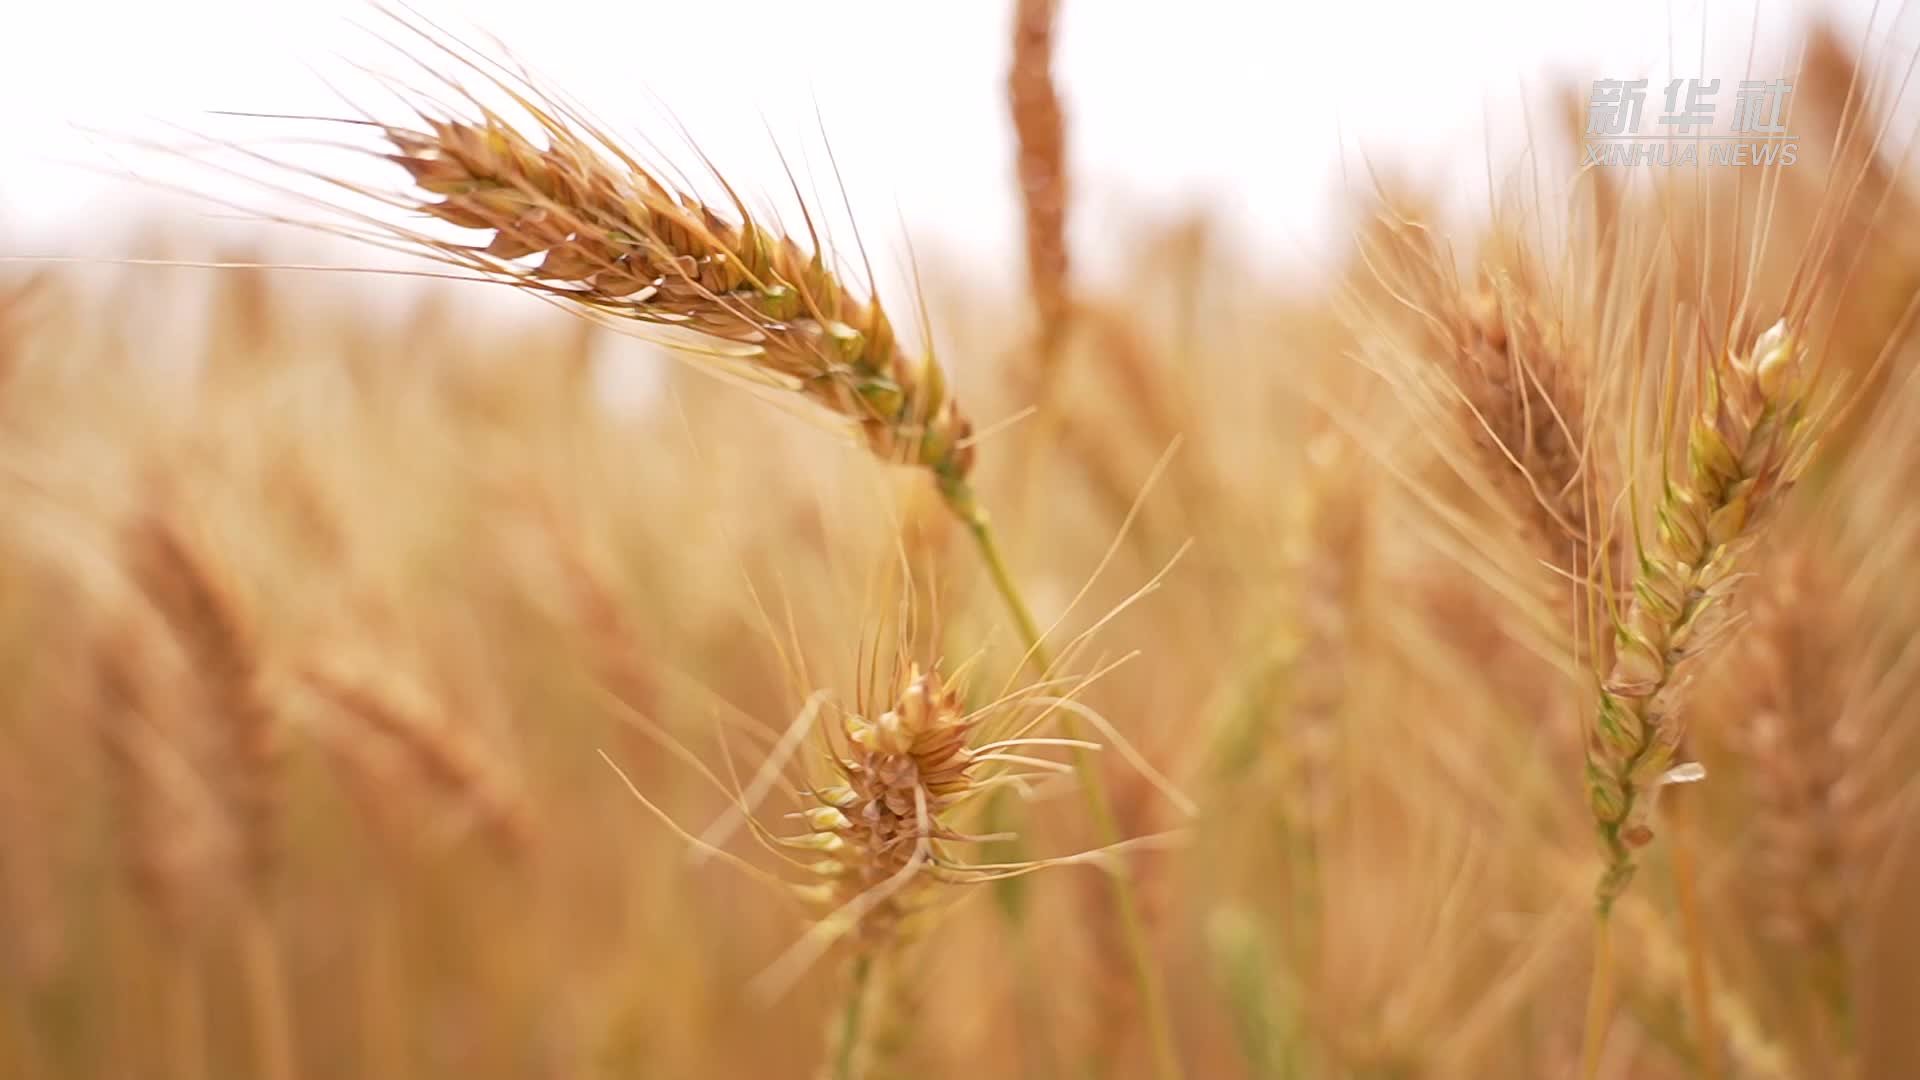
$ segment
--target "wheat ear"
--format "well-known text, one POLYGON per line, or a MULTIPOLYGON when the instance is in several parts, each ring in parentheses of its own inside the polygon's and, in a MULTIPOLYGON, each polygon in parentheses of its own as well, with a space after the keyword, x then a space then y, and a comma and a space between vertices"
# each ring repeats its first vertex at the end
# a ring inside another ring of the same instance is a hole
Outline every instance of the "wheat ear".
POLYGON ((1783 321, 1761 335, 1746 358, 1726 357, 1708 370, 1687 443, 1684 475, 1667 478, 1624 608, 1615 615, 1613 664, 1602 680, 1588 750, 1587 791, 1606 863, 1595 897, 1603 914, 1626 889, 1637 866, 1635 852, 1653 839, 1648 823, 1652 795, 1671 766, 1685 729, 1681 709, 1687 667, 1724 638, 1740 562, 1802 467, 1813 440, 1804 375, 1805 348, 1783 321))
POLYGON ((781 382, 858 427, 868 447, 883 460, 926 466, 945 488, 964 484, 973 460, 968 426, 933 359, 910 356, 878 301, 847 290, 822 257, 779 231, 761 226, 737 199, 728 215, 666 185, 593 128, 563 119, 525 97, 519 102, 538 128, 538 140, 478 104, 478 120, 420 115, 420 127, 384 127, 393 160, 407 170, 421 194, 409 207, 456 226, 492 234, 484 245, 459 245, 413 237, 447 259, 610 316, 685 329, 741 347, 736 358, 754 372, 781 382))
POLYGON ((297 1054, 288 989, 273 920, 283 750, 279 719, 261 687, 260 650, 252 621, 220 565, 210 558, 177 517, 156 506, 138 519, 127 541, 127 559, 133 574, 192 662, 214 721, 221 726, 228 749, 226 798, 241 844, 248 895, 239 915, 238 938, 249 990, 246 996, 262 1075, 270 1080, 290 1080, 297 1075, 297 1054))
POLYGON ((1409 211, 1386 204, 1360 239, 1360 256, 1372 275, 1357 313, 1367 350, 1404 400, 1434 421, 1436 447, 1450 468, 1489 504, 1518 524, 1526 555, 1556 567, 1574 558, 1568 572, 1583 576, 1600 552, 1591 551, 1587 501, 1596 477, 1587 447, 1591 400, 1605 391, 1595 383, 1587 353, 1548 291, 1546 277, 1520 242, 1494 229, 1485 239, 1475 282, 1462 281, 1447 245, 1409 211))
POLYGON ((200 966, 201 941, 194 901, 203 899, 227 842, 216 797, 207 788, 167 720, 176 713, 142 609, 103 634, 94 655, 99 687, 100 733, 120 803, 125 860, 133 890, 154 923, 165 985, 159 1001, 164 1047, 163 1072, 177 1080, 203 1080, 209 1073, 205 1005, 200 966))
MULTIPOLYGON (((831 1037, 831 1076, 847 1080, 870 1072, 869 1000, 906 947, 918 940, 945 886, 991 881, 1043 865, 982 864, 960 853, 982 839, 958 831, 950 819, 978 796, 1028 769, 1065 769, 1022 751, 1063 742, 1024 734, 1048 713, 1011 730, 1018 733, 995 741, 1002 709, 967 712, 957 687, 934 669, 904 663, 895 669, 879 700, 843 712, 826 730, 829 775, 824 783, 805 785, 796 815, 806 831, 788 836, 747 817, 760 839, 775 847, 812 854, 805 881, 791 886, 797 897, 820 913, 804 937, 763 974, 760 986, 774 993, 784 988, 836 941, 852 940, 849 983, 831 1037)), ((797 723, 800 731, 828 704, 816 696, 797 723)))
POLYGON ((1018 0, 1013 17, 1011 59, 1007 79, 1007 100, 1017 143, 1016 165, 1024 209, 1028 281, 1039 322, 1038 375, 1043 394, 1050 389, 1072 303, 1069 285, 1070 257, 1065 228, 1070 197, 1065 151, 1066 126, 1054 78, 1053 59, 1059 0, 1018 0))
POLYGON ((908 920, 922 908, 947 859, 943 848, 968 840, 944 823, 945 812, 972 794, 974 752, 967 746, 974 721, 962 709, 958 693, 937 675, 914 666, 902 673, 890 706, 873 719, 849 713, 839 727, 846 748, 833 762, 842 782, 811 793, 813 806, 803 815, 813 831, 796 842, 826 853, 811 869, 822 881, 802 894, 831 910, 830 919, 850 921, 859 945, 837 1035, 833 1074, 836 1080, 854 1080, 867 1040, 864 1024, 877 964, 887 961, 907 937, 908 920))

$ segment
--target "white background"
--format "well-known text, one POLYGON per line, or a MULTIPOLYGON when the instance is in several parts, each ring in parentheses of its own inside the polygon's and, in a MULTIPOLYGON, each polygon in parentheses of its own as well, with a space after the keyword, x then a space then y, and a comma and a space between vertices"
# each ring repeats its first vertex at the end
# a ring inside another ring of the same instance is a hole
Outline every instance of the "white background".
MULTIPOLYGON (((1497 171, 1512 167, 1528 138, 1518 103, 1548 107, 1553 88, 1659 71, 1739 79, 1750 35, 1779 52, 1815 6, 1648 0, 1274 3, 1191 0, 1066 0, 1059 63, 1079 192, 1074 225, 1085 271, 1096 274, 1123 221, 1205 200, 1237 222, 1236 239, 1278 264, 1297 263, 1338 231, 1339 192, 1364 180, 1363 157, 1414 174, 1470 203, 1487 191, 1484 136, 1492 131, 1497 171)), ((471 40, 483 31, 614 127, 674 150, 676 120, 732 176, 764 191, 782 186, 771 130, 818 185, 834 187, 820 150, 822 129, 841 166, 867 242, 900 249, 903 225, 916 247, 1000 266, 1019 238, 1003 91, 1009 0, 732 0, 574 0, 558 5, 476 0, 420 5, 471 40)), ((138 140, 184 141, 183 130, 249 139, 315 136, 325 129, 284 121, 229 122, 211 110, 341 114, 333 84, 356 86, 353 63, 402 70, 376 36, 395 31, 366 0, 322 0, 296 7, 230 0, 123 3, 29 1, 7 15, 0 35, 0 254, 113 254, 127 222, 168 183, 256 204, 260 191, 137 149, 138 140)), ((1865 4, 1841 4, 1843 24, 1855 32, 1867 24, 1865 4)))

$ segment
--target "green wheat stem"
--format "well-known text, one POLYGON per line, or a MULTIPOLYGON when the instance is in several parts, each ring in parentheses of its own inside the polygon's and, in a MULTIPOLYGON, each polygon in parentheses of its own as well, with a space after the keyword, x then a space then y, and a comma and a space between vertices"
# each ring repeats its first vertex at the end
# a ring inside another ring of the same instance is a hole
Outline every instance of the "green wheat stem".
POLYGON ((1610 1024, 1612 1004, 1613 955, 1611 945, 1611 907, 1604 905, 1596 905, 1594 927, 1594 946, 1582 1049, 1580 1077, 1584 1080, 1595 1080, 1598 1074, 1602 1051, 1610 1024))
MULTIPOLYGON (((1134 886, 1123 864, 1107 865, 1110 886, 1154 1054, 1156 1074, 1162 1080, 1180 1080, 1184 1074, 1177 1053, 1162 984, 1152 957, 1134 886)), ((968 527, 981 558, 1026 647, 1025 661, 1044 679, 1051 671, 1052 660, 1040 629, 1002 555, 989 516, 964 481, 945 483, 941 488, 951 510, 968 527)), ((1117 845, 1123 838, 1105 783, 1091 750, 1076 746, 1072 762, 1101 843, 1117 845)), ((1081 740, 1080 724, 1071 713, 1062 713, 1062 733, 1069 739, 1081 740)))
POLYGON ((854 960, 851 984, 841 1018, 837 1040, 834 1071, 834 1080, 854 1080, 857 1051, 861 1036, 864 1006, 873 963, 871 956, 863 953, 854 960))

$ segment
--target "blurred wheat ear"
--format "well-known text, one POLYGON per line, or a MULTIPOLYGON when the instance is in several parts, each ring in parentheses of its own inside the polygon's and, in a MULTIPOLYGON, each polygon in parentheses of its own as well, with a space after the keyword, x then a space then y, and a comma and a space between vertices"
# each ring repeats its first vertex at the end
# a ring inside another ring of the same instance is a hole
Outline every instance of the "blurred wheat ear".
POLYGON ((1071 195, 1066 158, 1066 124, 1054 75, 1054 61, 1060 0, 1019 0, 1013 13, 1011 58, 1007 78, 1007 98, 1017 144, 1016 167, 1025 215, 1025 240, 1029 289, 1039 326, 1034 361, 1038 367, 1033 380, 1040 389, 1043 403, 1052 390, 1072 304, 1070 276, 1071 261, 1066 228, 1071 195))
MULTIPOLYGON (((130 573, 174 635, 198 678, 201 702, 224 742, 223 768, 218 775, 231 827, 238 838, 246 894, 238 916, 239 943, 248 982, 246 998, 262 1076, 270 1080, 292 1080, 297 1074, 292 1007, 274 924, 275 897, 281 856, 279 826, 283 796, 284 725, 264 683, 262 647, 252 617, 219 562, 207 554, 177 515, 156 504, 137 519, 125 542, 130 573)), ((168 484, 157 482, 155 492, 166 492, 168 484)))

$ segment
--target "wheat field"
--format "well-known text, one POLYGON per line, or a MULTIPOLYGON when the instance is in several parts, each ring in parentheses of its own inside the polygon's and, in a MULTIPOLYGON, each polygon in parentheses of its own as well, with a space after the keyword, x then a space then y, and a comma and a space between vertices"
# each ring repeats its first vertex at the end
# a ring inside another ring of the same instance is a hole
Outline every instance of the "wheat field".
POLYGON ((1809 22, 1790 56, 1801 157, 1789 167, 1581 168, 1584 87, 1567 87, 1564 127, 1532 134, 1550 180, 1498 185, 1472 219, 1389 165, 1350 194, 1351 239, 1302 286, 1246 259, 1229 209, 1137 210, 1124 263, 1090 275, 1069 242, 1077 195, 1055 68, 1056 0, 1020 0, 1004 87, 1026 257, 989 277, 932 258, 905 302, 879 299, 861 257, 805 213, 773 219, 748 195, 791 178, 730 176, 600 125, 564 91, 399 10, 385 15, 418 64, 396 115, 341 115, 336 140, 363 168, 323 175, 250 147, 240 157, 259 183, 320 182, 307 222, 348 241, 420 256, 400 304, 367 304, 392 276, 301 272, 302 253, 143 223, 122 262, 0 261, 0 1078, 330 1078, 1669 1078, 1847 1080, 1920 1077, 1920 722, 1920 512, 1920 364, 1911 325, 1920 277, 1920 184, 1906 171, 1900 58, 1809 22))

